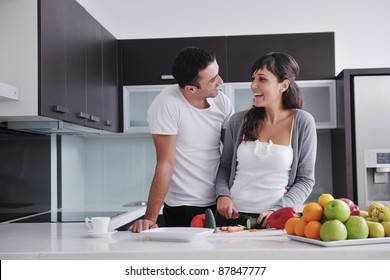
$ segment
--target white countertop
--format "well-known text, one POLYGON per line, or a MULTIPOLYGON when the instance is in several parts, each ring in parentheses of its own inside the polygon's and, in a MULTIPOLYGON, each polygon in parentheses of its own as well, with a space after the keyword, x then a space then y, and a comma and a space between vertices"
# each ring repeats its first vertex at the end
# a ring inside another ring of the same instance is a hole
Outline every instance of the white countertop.
POLYGON ((0 227, 0 260, 31 259, 87 259, 91 260, 102 259, 124 260, 129 259, 152 259, 156 260, 171 259, 193 260, 198 259, 265 259, 269 260, 284 259, 293 259, 297 260, 308 259, 359 259, 363 260, 368 259, 390 259, 390 243, 380 244, 332 247, 324 247, 291 240, 284 235, 282 231, 276 231, 271 235, 262 231, 252 232, 225 233, 219 232, 207 237, 203 240, 188 243, 151 241, 145 238, 141 234, 124 231, 120 231, 108 238, 92 238, 87 235, 87 229, 84 223, 2 223, 0 227))

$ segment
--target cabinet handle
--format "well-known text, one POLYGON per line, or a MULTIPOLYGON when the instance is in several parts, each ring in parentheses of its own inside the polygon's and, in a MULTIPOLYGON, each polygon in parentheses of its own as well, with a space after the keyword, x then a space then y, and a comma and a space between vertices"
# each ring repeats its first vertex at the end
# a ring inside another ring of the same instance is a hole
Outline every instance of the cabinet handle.
POLYGON ((77 115, 77 117, 85 119, 89 119, 90 118, 90 114, 85 113, 83 112, 79 112, 77 115))
POLYGON ((55 106, 52 106, 52 111, 62 113, 69 113, 69 108, 57 105, 53 105, 55 106))
POLYGON ((104 123, 105 126, 111 126, 112 124, 110 120, 105 120, 104 123))
POLYGON ((100 122, 100 118, 98 116, 90 115, 89 120, 95 122, 100 122))
POLYGON ((175 78, 174 79, 173 75, 161 75, 161 79, 164 80, 174 80, 175 78))

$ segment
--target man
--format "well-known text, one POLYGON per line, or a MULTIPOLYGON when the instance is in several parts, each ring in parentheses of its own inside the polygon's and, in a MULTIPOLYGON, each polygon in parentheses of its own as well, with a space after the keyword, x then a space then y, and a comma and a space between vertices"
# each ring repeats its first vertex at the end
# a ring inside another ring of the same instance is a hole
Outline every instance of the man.
POLYGON ((157 160, 154 177, 151 186, 145 216, 130 226, 129 230, 135 232, 157 227, 157 220, 162 204, 165 222, 167 226, 190 226, 191 219, 198 214, 204 213, 206 208, 210 208, 214 211, 216 206, 215 195, 215 177, 220 159, 220 144, 223 140, 225 127, 229 118, 234 112, 230 100, 217 89, 224 82, 218 74, 219 67, 214 53, 195 47, 187 47, 180 51, 174 61, 172 68, 172 73, 178 84, 169 86, 160 93, 152 103, 148 111, 147 116, 156 150, 157 160))

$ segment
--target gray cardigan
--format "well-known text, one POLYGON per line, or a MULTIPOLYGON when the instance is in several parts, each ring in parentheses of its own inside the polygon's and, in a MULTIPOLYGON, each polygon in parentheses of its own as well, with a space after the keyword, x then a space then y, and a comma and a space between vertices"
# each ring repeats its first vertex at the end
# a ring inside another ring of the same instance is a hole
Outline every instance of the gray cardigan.
MULTIPOLYGON (((293 207, 298 210, 301 209, 303 204, 312 191, 315 181, 315 167, 317 144, 317 137, 315 123, 314 119, 311 114, 305 111, 297 109, 294 119, 293 136, 292 140, 293 154, 293 160, 290 172, 288 185, 292 187, 274 206, 271 210, 276 210, 285 207, 293 207)), ((240 143, 241 133, 243 124, 245 111, 241 111, 234 114, 230 119, 226 131, 220 165, 217 173, 216 182, 216 197, 221 196, 230 196, 230 189, 233 184, 235 176, 237 163, 237 150, 240 143)))

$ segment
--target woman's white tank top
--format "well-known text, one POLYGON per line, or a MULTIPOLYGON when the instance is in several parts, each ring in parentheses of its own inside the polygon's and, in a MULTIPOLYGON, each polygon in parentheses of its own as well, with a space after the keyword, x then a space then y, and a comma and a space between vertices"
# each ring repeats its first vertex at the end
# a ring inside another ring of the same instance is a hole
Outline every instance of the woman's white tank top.
POLYGON ((293 159, 293 152, 291 143, 292 135, 292 130, 291 128, 289 146, 273 144, 271 140, 269 142, 251 141, 242 141, 237 152, 237 166, 235 179, 231 191, 231 197, 235 206, 239 212, 256 213, 266 212, 276 204, 284 194, 286 190, 285 187, 288 185, 289 175, 293 159))

